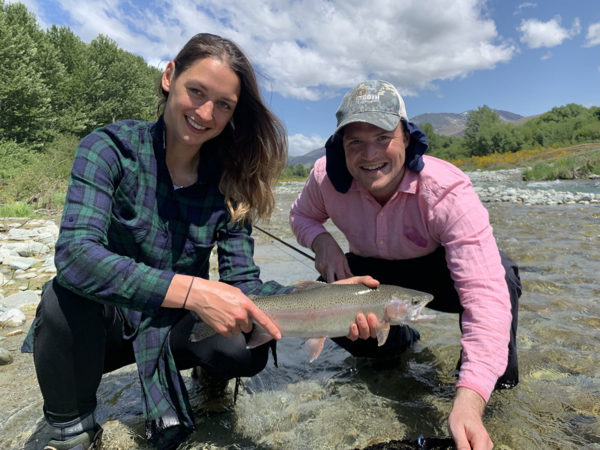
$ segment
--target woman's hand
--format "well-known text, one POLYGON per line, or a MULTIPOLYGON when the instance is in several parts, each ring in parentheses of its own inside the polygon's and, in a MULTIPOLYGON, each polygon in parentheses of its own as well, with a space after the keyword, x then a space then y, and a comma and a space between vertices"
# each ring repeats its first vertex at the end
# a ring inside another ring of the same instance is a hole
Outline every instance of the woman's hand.
POLYGON ((313 241, 311 247, 315 254, 315 268, 327 282, 332 282, 354 276, 351 272, 345 255, 335 239, 328 233, 321 233, 313 241))
POLYGON ((183 308, 196 312, 202 320, 216 331, 226 337, 230 337, 241 332, 251 332, 253 325, 253 321, 261 325, 274 339, 278 340, 282 337, 280 331, 267 315, 263 312, 238 288, 225 283, 207 280, 202 278, 179 275, 174 276, 162 306, 174 308, 183 308))
POLYGON ((485 406, 485 401, 479 394, 472 390, 464 387, 457 388, 452 409, 448 421, 448 427, 458 450, 492 450, 493 444, 488 433, 483 424, 482 417, 485 406))

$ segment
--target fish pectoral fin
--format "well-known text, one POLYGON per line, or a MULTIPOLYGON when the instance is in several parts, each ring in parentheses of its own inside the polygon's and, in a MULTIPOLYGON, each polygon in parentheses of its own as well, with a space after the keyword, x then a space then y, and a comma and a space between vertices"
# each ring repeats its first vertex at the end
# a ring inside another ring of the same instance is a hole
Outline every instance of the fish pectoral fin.
POLYGON ((247 349, 252 349, 264 344, 272 340, 274 338, 261 326, 256 323, 253 329, 249 336, 246 346, 247 349))
POLYGON ((378 346, 380 346, 384 345, 387 340, 390 330, 390 323, 386 321, 380 321, 377 326, 376 329, 376 334, 377 338, 378 346))
POLYGON ((324 344, 326 337, 322 337, 320 338, 312 338, 308 339, 305 343, 305 347, 309 355, 309 361, 312 362, 321 354, 324 344))

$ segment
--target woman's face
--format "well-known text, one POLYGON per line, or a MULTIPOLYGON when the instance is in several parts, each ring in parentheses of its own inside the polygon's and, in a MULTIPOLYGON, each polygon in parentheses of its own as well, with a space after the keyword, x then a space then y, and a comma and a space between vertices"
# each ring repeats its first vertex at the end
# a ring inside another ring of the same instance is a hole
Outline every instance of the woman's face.
POLYGON ((164 117, 167 130, 167 145, 188 147, 196 151, 207 141, 219 135, 232 117, 239 98, 241 86, 239 78, 228 65, 219 59, 209 57, 197 61, 181 73, 175 74, 175 67, 173 62, 169 63, 163 74, 161 82, 162 88, 169 93, 166 103, 164 117))

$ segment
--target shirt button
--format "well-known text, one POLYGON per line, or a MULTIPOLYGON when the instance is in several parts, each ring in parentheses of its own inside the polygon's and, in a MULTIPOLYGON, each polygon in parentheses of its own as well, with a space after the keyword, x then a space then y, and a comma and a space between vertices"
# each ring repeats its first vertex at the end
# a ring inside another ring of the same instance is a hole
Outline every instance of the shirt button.
POLYGON ((383 245, 384 244, 384 240, 380 240, 379 243, 381 245, 383 245))

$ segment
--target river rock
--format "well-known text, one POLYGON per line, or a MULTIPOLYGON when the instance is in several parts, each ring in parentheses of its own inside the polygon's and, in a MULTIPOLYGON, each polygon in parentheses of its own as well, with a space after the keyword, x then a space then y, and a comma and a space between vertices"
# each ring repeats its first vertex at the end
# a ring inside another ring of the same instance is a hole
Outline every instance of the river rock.
POLYGON ((31 257, 35 255, 46 254, 50 253, 51 251, 50 247, 45 244, 31 240, 20 242, 16 242, 5 244, 3 247, 11 253, 12 255, 24 257, 31 257))
POLYGON ((18 327, 24 324, 26 320, 24 313, 20 310, 16 308, 12 308, 0 314, 0 327, 18 327))
POLYGON ((40 300, 39 295, 32 291, 28 290, 29 291, 19 292, 14 294, 6 297, 0 300, 0 306, 8 309, 15 308, 20 308, 26 305, 34 304, 38 304, 40 300))
POLYGON ((12 356, 9 351, 1 347, 0 348, 0 365, 6 365, 11 364, 13 360, 12 356))
POLYGON ((10 228, 8 232, 8 238, 14 240, 28 240, 37 238, 39 233, 37 229, 14 228, 10 228))
POLYGON ((17 270, 19 269, 26 270, 30 268, 39 261, 34 258, 29 257, 13 256, 11 255, 4 258, 3 259, 2 263, 9 266, 13 270, 17 270))

